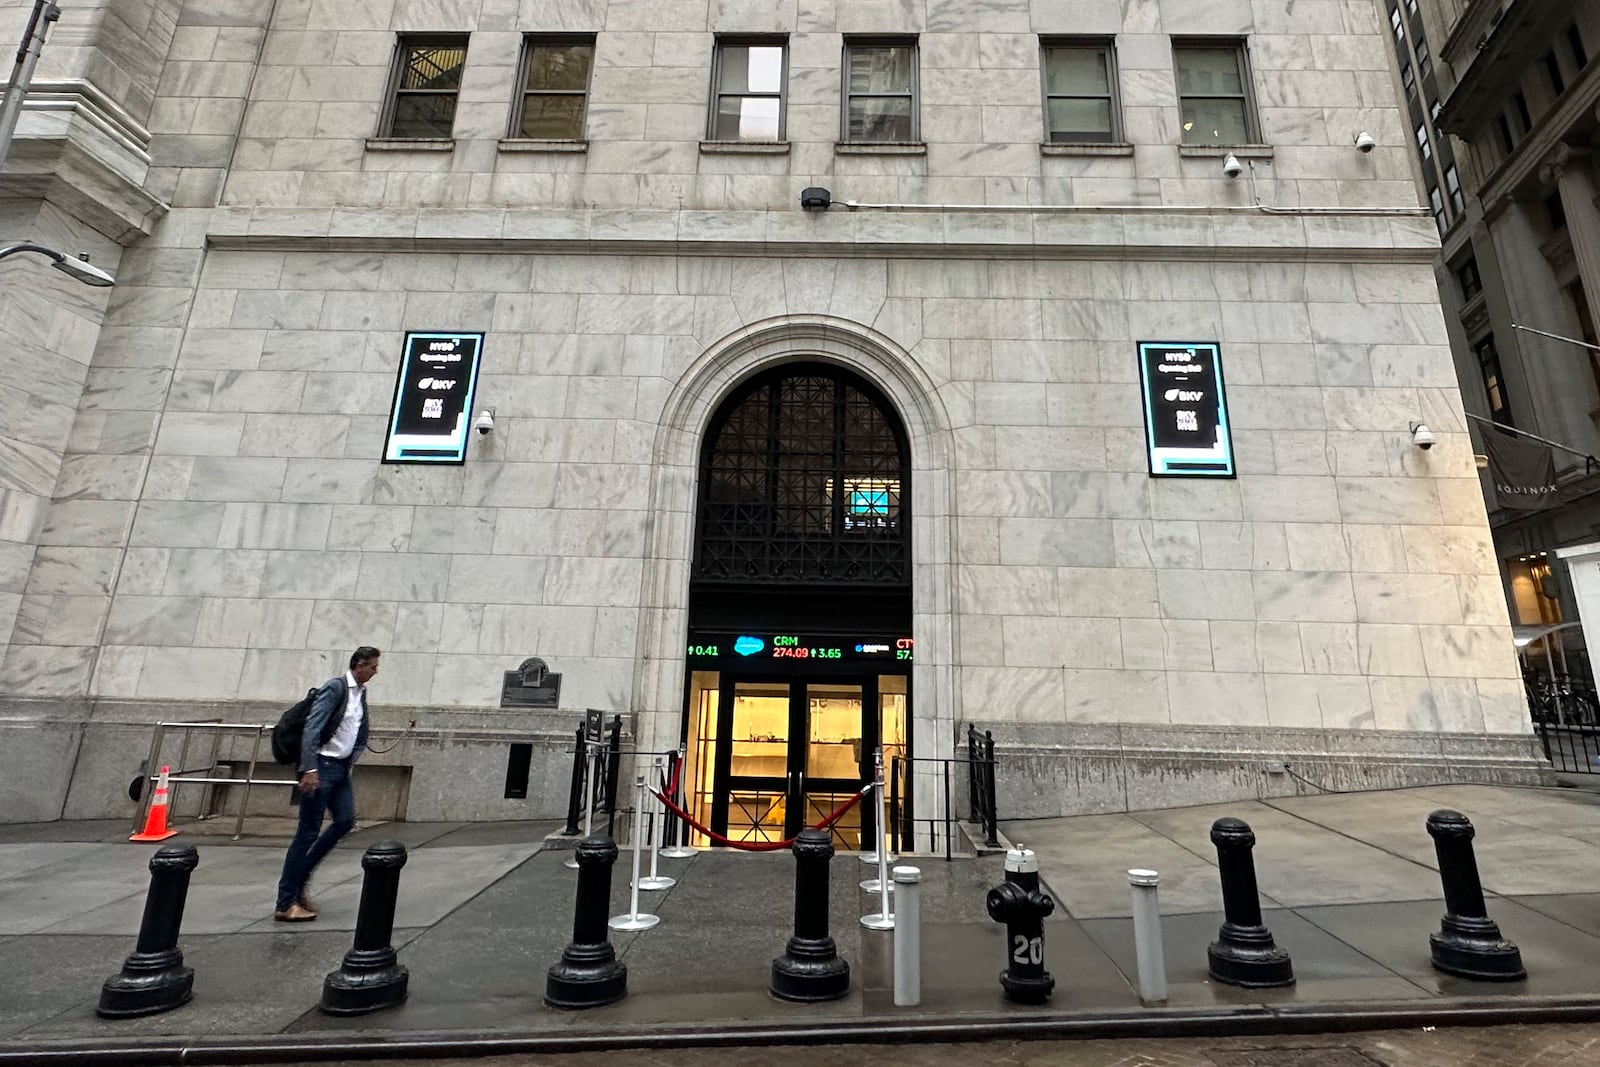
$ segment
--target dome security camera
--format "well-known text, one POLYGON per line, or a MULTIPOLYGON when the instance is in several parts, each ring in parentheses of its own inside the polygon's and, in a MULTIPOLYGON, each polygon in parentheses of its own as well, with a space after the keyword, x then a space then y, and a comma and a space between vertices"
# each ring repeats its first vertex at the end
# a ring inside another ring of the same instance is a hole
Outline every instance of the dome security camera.
POLYGON ((1412 443, 1421 450, 1426 451, 1432 448, 1436 439, 1433 433, 1425 423, 1413 422, 1409 425, 1412 436, 1412 443))
POLYGON ((475 430, 481 435, 486 435, 493 431, 495 427, 494 415, 492 409, 483 409, 477 416, 473 424, 475 430))
POLYGON ((1354 142, 1356 147, 1361 153, 1366 154, 1370 153, 1376 145, 1376 141, 1368 131, 1363 130, 1356 135, 1354 142))
POLYGON ((1222 168, 1224 175, 1230 178, 1236 177, 1243 172, 1243 167, 1238 158, 1232 153, 1228 153, 1225 157, 1222 168))

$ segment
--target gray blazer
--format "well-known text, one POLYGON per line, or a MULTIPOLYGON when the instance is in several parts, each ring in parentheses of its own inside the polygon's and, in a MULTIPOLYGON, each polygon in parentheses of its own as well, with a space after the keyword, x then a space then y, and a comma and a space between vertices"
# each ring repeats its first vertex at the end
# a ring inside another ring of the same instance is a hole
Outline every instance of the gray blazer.
MULTIPOLYGON (((304 725, 298 770, 301 774, 317 768, 318 752, 323 745, 324 730, 331 736, 346 712, 348 698, 348 685, 345 674, 341 673, 325 682, 317 693, 304 725), (329 730, 330 719, 334 725, 329 730)), ((350 759, 354 763, 366 746, 370 721, 370 703, 360 725, 350 759)))

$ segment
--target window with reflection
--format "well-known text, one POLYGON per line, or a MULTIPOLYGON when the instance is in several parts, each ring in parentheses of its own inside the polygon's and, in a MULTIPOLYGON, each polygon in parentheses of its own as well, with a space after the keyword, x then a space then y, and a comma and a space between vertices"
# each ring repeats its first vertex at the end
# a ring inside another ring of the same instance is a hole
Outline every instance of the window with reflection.
POLYGON ((913 40, 867 42, 849 41, 845 48, 845 92, 844 141, 852 143, 913 143, 920 138, 917 101, 917 46, 913 40))
POLYGON ((451 137, 467 51, 468 35, 403 36, 399 39, 394 70, 391 76, 391 93, 386 121, 382 126, 385 136, 401 139, 447 139, 451 137))
POLYGON ((594 54, 594 38, 530 36, 524 39, 521 91, 509 134, 515 138, 550 140, 584 140, 586 107, 594 54))
POLYGON ((778 142, 785 138, 785 111, 786 43, 781 40, 723 40, 718 42, 714 69, 715 89, 710 134, 712 140, 722 141, 778 142))
POLYGON ((1243 42, 1180 41, 1173 44, 1180 100, 1181 140, 1183 144, 1253 144, 1258 138, 1254 123, 1243 42))
POLYGON ((1054 143, 1089 142, 1113 142, 1121 139, 1116 105, 1113 50, 1107 41, 1053 41, 1045 43, 1043 57, 1047 140, 1054 143))

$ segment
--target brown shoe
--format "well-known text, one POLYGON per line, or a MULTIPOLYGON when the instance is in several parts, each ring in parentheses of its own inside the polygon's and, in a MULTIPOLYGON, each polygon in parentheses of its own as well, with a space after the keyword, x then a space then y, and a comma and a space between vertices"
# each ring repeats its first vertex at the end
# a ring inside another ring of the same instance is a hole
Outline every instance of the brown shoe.
POLYGON ((298 907, 309 913, 313 918, 319 914, 319 910, 304 891, 302 892, 296 902, 298 907))
POLYGON ((297 902, 285 909, 274 911, 274 920, 281 922, 308 922, 317 918, 317 913, 304 908, 297 902))

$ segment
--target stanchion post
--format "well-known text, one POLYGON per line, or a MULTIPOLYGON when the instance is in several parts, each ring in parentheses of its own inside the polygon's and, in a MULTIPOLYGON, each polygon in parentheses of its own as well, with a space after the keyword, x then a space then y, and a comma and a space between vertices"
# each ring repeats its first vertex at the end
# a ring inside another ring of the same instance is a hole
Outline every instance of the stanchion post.
POLYGON ((618 853, 615 843, 607 836, 588 836, 580 843, 576 851, 579 871, 575 904, 572 940, 548 972, 545 1003, 557 1008, 589 1008, 614 1003, 626 995, 627 967, 618 961, 608 938, 607 921, 613 869, 618 853))
MULTIPOLYGON (((591 744, 586 740, 582 743, 586 752, 588 773, 584 780, 583 795, 584 802, 583 829, 584 838, 590 837, 593 831, 592 827, 595 802, 595 784, 598 780, 600 766, 601 750, 598 744, 591 744)), ((576 854, 566 859, 563 865, 569 869, 579 869, 580 864, 576 854)))
MULTIPOLYGON (((676 883, 675 878, 658 874, 658 862, 660 839, 666 820, 666 810, 653 791, 646 790, 641 797, 641 803, 647 806, 651 840, 649 875, 637 880, 639 888, 649 891, 671 889, 676 883)), ((657 754, 652 761, 652 772, 656 780, 665 787, 664 774, 664 758, 657 754)), ((645 817, 646 812, 640 812, 641 818, 645 817)))
POLYGON ((899 795, 900 769, 901 758, 897 755, 892 757, 888 776, 889 798, 887 817, 889 829, 889 847, 893 853, 898 854, 900 849, 900 815, 901 799, 899 795))
POLYGON ((151 878, 135 950, 127 957, 119 973, 105 980, 95 1014, 109 1019, 152 1015, 180 1006, 192 998, 193 970, 183 965, 183 954, 177 945, 191 872, 198 866, 198 851, 191 845, 160 847, 149 862, 151 878))
POLYGON ((1472 841, 1476 833, 1467 816, 1447 808, 1431 812, 1426 821, 1426 829, 1434 841, 1446 907, 1439 931, 1430 935, 1431 961, 1437 970, 1466 978, 1493 981, 1514 981, 1527 978, 1518 947, 1502 936, 1497 924, 1488 918, 1472 841))
POLYGON ((606 787, 607 836, 614 837, 615 825, 615 814, 619 789, 622 719, 621 715, 615 715, 610 727, 610 736, 607 743, 605 771, 606 787))
POLYGON ((364 1014, 403 1003, 408 993, 408 969, 398 962, 392 939, 400 873, 407 860, 406 848, 396 841, 378 843, 365 851, 361 862, 364 875, 352 948, 345 956, 340 968, 326 975, 320 1006, 323 1013, 342 1016, 364 1014))
MULTIPOLYGON (((667 858, 690 858, 696 855, 697 851, 690 842, 692 829, 689 824, 676 814, 669 812, 666 817, 670 819, 674 834, 672 846, 663 849, 661 855, 667 858)), ((681 743, 675 755, 671 775, 674 786, 672 798, 681 808, 684 804, 685 788, 683 777, 686 766, 686 746, 681 743)))
POLYGON ((803 1002, 814 1002, 839 999, 849 991, 849 965, 838 956, 836 944, 829 934, 829 865, 834 852, 830 832, 822 829, 801 830, 792 847, 796 862, 794 936, 787 942, 785 954, 773 960, 770 992, 780 999, 803 1002))
POLYGON ((893 940, 894 984, 894 1005, 899 1006, 915 1006, 920 1003, 921 981, 920 954, 920 868, 908 866, 896 866, 891 873, 896 886, 896 910, 893 940))
POLYGON ((1131 869, 1127 872, 1131 888, 1133 927, 1135 943, 1140 1001, 1146 1005, 1164 1003, 1168 996, 1158 897, 1159 872, 1146 869, 1131 869))
POLYGON ((629 913, 611 918, 608 924, 611 929, 626 931, 641 931, 654 927, 660 920, 658 915, 639 912, 639 902, 642 838, 642 830, 644 818, 643 808, 645 791, 645 775, 637 775, 635 785, 637 795, 633 830, 631 894, 631 904, 629 913))
POLYGON ((1263 925, 1252 853, 1256 838, 1249 826, 1240 819, 1225 817, 1214 822, 1209 836, 1217 850, 1225 917, 1217 939, 1208 947, 1208 969, 1211 977, 1223 983, 1248 988, 1260 988, 1292 985, 1295 981, 1289 953, 1275 944, 1271 932, 1263 925))
POLYGON ((575 745, 569 801, 566 825, 562 831, 562 836, 575 836, 579 834, 580 805, 584 790, 585 781, 586 751, 584 726, 580 725, 575 730, 575 745))

